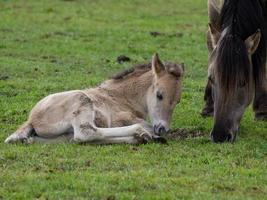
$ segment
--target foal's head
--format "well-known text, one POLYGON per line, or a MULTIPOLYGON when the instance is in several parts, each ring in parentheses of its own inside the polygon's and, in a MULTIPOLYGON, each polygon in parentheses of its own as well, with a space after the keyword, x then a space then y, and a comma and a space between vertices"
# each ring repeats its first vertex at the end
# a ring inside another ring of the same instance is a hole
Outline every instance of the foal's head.
POLYGON ((245 110, 252 100, 253 96, 254 83, 253 80, 252 55, 257 49, 261 35, 260 30, 250 36, 246 40, 242 40, 238 35, 231 34, 229 30, 225 29, 222 33, 218 32, 214 27, 210 26, 209 32, 211 33, 212 45, 213 50, 210 56, 209 63, 209 78, 212 84, 212 92, 214 103, 214 126, 211 132, 211 136, 214 142, 234 141, 240 124, 240 121, 245 110))
POLYGON ((181 80, 184 70, 183 64, 167 63, 163 64, 159 58, 157 54, 155 54, 152 59, 152 68, 153 78, 152 85, 147 94, 147 102, 149 117, 153 124, 155 134, 162 134, 166 133, 169 129, 170 122, 173 111, 177 103, 180 101, 182 89, 181 88, 181 80))

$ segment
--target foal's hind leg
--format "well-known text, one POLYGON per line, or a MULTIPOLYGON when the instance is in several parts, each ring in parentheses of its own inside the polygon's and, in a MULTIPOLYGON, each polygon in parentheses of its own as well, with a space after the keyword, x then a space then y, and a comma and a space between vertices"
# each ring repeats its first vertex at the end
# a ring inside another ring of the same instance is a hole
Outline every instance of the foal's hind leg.
POLYGON ((33 129, 32 125, 28 122, 25 122, 18 130, 8 137, 5 141, 5 143, 31 143, 31 140, 29 138, 33 130, 33 129))

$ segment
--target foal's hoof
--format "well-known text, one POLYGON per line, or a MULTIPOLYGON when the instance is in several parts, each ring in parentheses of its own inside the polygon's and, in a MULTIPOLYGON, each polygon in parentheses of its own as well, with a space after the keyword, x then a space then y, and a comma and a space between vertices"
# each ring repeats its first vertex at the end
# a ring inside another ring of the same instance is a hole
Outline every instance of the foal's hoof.
POLYGON ((263 121, 267 121, 267 113, 265 112, 259 113, 261 112, 255 114, 255 120, 263 121))
POLYGON ((5 143, 12 144, 18 144, 20 143, 25 144, 29 144, 33 143, 33 138, 27 137, 22 136, 18 134, 12 134, 12 135, 8 137, 5 141, 5 143))
POLYGON ((152 134, 151 134, 144 129, 142 128, 141 128, 137 130, 135 135, 134 136, 136 140, 137 140, 139 144, 146 144, 152 141, 153 139, 152 134))
POLYGON ((212 117, 214 113, 214 111, 213 107, 207 107, 203 108, 203 109, 201 113, 201 116, 204 117, 212 117))
POLYGON ((142 135, 136 135, 135 138, 138 142, 138 144, 146 144, 152 141, 151 137, 147 136, 149 135, 144 134, 142 135))
POLYGON ((158 136, 154 135, 156 136, 153 136, 153 141, 156 143, 164 144, 168 144, 166 139, 164 137, 158 136))

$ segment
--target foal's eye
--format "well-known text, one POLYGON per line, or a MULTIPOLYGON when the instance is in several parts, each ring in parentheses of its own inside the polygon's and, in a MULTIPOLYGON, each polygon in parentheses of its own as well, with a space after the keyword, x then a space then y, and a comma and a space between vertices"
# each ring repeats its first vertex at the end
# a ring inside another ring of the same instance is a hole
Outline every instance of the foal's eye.
POLYGON ((162 100, 163 99, 163 95, 158 91, 156 95, 158 100, 162 100))

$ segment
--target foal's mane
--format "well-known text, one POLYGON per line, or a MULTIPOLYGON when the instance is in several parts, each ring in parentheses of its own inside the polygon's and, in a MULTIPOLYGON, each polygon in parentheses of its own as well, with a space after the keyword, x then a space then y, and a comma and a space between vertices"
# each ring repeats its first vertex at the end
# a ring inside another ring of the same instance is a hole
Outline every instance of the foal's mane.
POLYGON ((261 81, 263 76, 265 75, 266 51, 266 40, 267 36, 266 23, 264 18, 266 14, 261 0, 225 0, 220 15, 220 25, 222 33, 221 39, 218 41, 217 51, 215 75, 218 79, 219 85, 225 98, 224 103, 230 98, 240 84, 249 88, 250 80, 250 74, 253 72, 254 81, 261 81), (244 41, 251 35, 255 33, 259 28, 262 33, 262 38, 257 50, 252 57, 252 70, 248 57, 248 53, 244 41))
POLYGON ((127 77, 134 75, 140 74, 140 75, 145 73, 151 70, 152 65, 150 64, 152 63, 145 63, 147 64, 142 64, 136 65, 127 69, 124 70, 112 76, 111 78, 115 80, 121 80, 126 78, 127 77))
MULTIPOLYGON (((130 77, 135 77, 140 76, 145 73, 151 70, 152 68, 152 64, 150 63, 146 63, 144 64, 139 64, 127 69, 120 72, 111 77, 114 80, 124 80, 130 77)), ((185 64, 180 64, 172 62, 164 62, 164 65, 167 72, 174 76, 179 77, 181 74, 180 69, 184 67, 182 66, 185 64), (174 69, 174 71, 170 70, 173 69, 174 69), (179 72, 176 71, 178 70, 179 72)))

